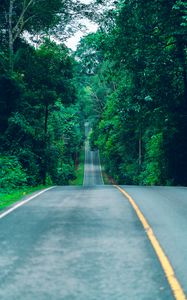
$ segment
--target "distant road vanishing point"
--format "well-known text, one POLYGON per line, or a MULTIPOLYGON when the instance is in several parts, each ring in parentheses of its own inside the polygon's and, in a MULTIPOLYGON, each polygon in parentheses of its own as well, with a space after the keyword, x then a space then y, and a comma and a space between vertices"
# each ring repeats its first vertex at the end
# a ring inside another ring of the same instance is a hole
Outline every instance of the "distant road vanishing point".
MULTIPOLYGON (((169 284, 165 274, 143 227, 132 206, 127 199, 116 187, 103 184, 99 155, 99 151, 91 151, 87 142, 85 152, 85 162, 84 185, 80 187, 73 186, 55 187, 22 204, 6 214, 1 213, 0 224, 0 300, 128 300, 155 300, 186 299, 177 297, 169 284)), ((177 187, 152 187, 122 186, 134 200, 154 231, 155 235, 170 261, 183 291, 187 293, 187 188, 177 187)))

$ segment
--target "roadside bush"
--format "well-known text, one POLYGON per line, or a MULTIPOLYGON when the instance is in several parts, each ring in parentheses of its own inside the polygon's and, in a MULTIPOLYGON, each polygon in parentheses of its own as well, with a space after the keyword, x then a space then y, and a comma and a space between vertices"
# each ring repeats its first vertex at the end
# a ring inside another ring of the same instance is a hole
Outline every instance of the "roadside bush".
POLYGON ((12 156, 2 156, 4 157, 0 157, 0 188, 8 192, 12 190, 20 187, 26 185, 27 181, 27 177, 25 172, 16 157, 12 156))
POLYGON ((153 135, 152 136, 148 141, 146 145, 146 152, 144 166, 144 171, 141 173, 140 178, 143 184, 148 185, 160 185, 166 182, 166 164, 164 152, 163 141, 163 135, 162 133, 158 133, 153 135))
POLYGON ((89 135, 89 144, 92 151, 97 150, 98 146, 97 143, 98 133, 96 129, 96 127, 93 131, 92 129, 89 135))
POLYGON ((61 166, 57 168, 57 171, 55 175, 53 175, 51 179, 52 179, 53 184, 62 185, 68 185, 70 180, 72 180, 76 179, 75 170, 73 163, 72 165, 67 163, 62 163, 62 165, 61 166))

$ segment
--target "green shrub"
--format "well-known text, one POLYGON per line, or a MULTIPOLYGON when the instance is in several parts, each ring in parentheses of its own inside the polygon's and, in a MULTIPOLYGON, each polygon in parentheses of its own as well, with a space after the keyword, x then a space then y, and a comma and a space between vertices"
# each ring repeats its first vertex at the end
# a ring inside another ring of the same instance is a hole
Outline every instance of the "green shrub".
POLYGON ((152 136, 148 141, 146 145, 146 152, 144 166, 144 171, 141 173, 140 178, 143 184, 150 185, 158 185, 165 184, 166 176, 166 164, 164 152, 163 141, 163 133, 159 133, 152 135, 152 136))
POLYGON ((74 180, 76 178, 74 165, 72 163, 72 165, 67 163, 63 163, 60 167, 57 168, 57 170, 56 174, 52 176, 52 180, 53 184, 62 185, 68 185, 69 183, 69 181, 74 180))
POLYGON ((27 181, 27 177, 25 172, 16 157, 12 156, 2 156, 4 157, 0 157, 0 187, 1 189, 6 191, 10 191, 13 189, 19 188, 20 187, 26 185, 27 181))
POLYGON ((98 148, 97 144, 97 140, 98 134, 97 130, 91 130, 90 134, 89 135, 89 144, 92 151, 96 150, 98 148))

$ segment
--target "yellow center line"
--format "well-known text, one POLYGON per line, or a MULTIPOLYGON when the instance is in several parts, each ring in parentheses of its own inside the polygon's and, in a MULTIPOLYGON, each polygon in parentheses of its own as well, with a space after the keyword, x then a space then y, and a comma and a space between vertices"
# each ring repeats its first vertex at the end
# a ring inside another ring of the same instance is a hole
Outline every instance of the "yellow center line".
POLYGON ((145 230, 150 241, 153 247, 153 248, 157 255, 163 269, 165 273, 169 284, 176 300, 187 300, 186 296, 177 278, 176 277, 174 270, 169 260, 156 237, 151 227, 141 211, 138 206, 130 195, 124 190, 120 187, 116 185, 114 185, 128 200, 134 209, 145 230))

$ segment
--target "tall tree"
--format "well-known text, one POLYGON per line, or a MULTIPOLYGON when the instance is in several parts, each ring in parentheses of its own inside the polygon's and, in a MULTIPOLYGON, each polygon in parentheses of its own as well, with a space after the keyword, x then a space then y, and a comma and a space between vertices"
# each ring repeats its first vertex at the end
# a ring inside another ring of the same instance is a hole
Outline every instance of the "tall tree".
POLYGON ((93 137, 98 137, 96 143, 101 149, 108 172, 120 182, 133 183, 156 184, 178 183, 187 184, 187 177, 185 173, 187 162, 186 156, 187 150, 186 132, 187 128, 186 91, 186 4, 182 1, 169 0, 165 1, 155 0, 151 2, 140 0, 132 0, 130 1, 118 1, 115 8, 107 13, 109 17, 102 22, 100 29, 103 33, 103 42, 98 47, 98 51, 102 51, 103 59, 102 65, 107 64, 104 74, 104 82, 113 83, 113 87, 105 97, 106 105, 95 128, 95 133, 93 137), (175 153, 175 159, 171 153, 171 148, 175 153))
POLYGON ((3 34, 8 41, 9 65, 10 72, 12 72, 14 63, 14 45, 16 41, 25 31, 30 33, 33 35, 40 34, 44 33, 48 35, 51 34, 57 34, 59 38, 65 31, 70 30, 71 26, 67 27, 72 21, 72 20, 79 17, 84 14, 89 15, 89 11, 88 6, 83 4, 80 1, 76 2, 72 0, 53 0, 55 1, 47 0, 46 1, 40 0, 12 0, 4 1, 1 2, 1 17, 2 23, 4 27, 2 30, 3 34))

